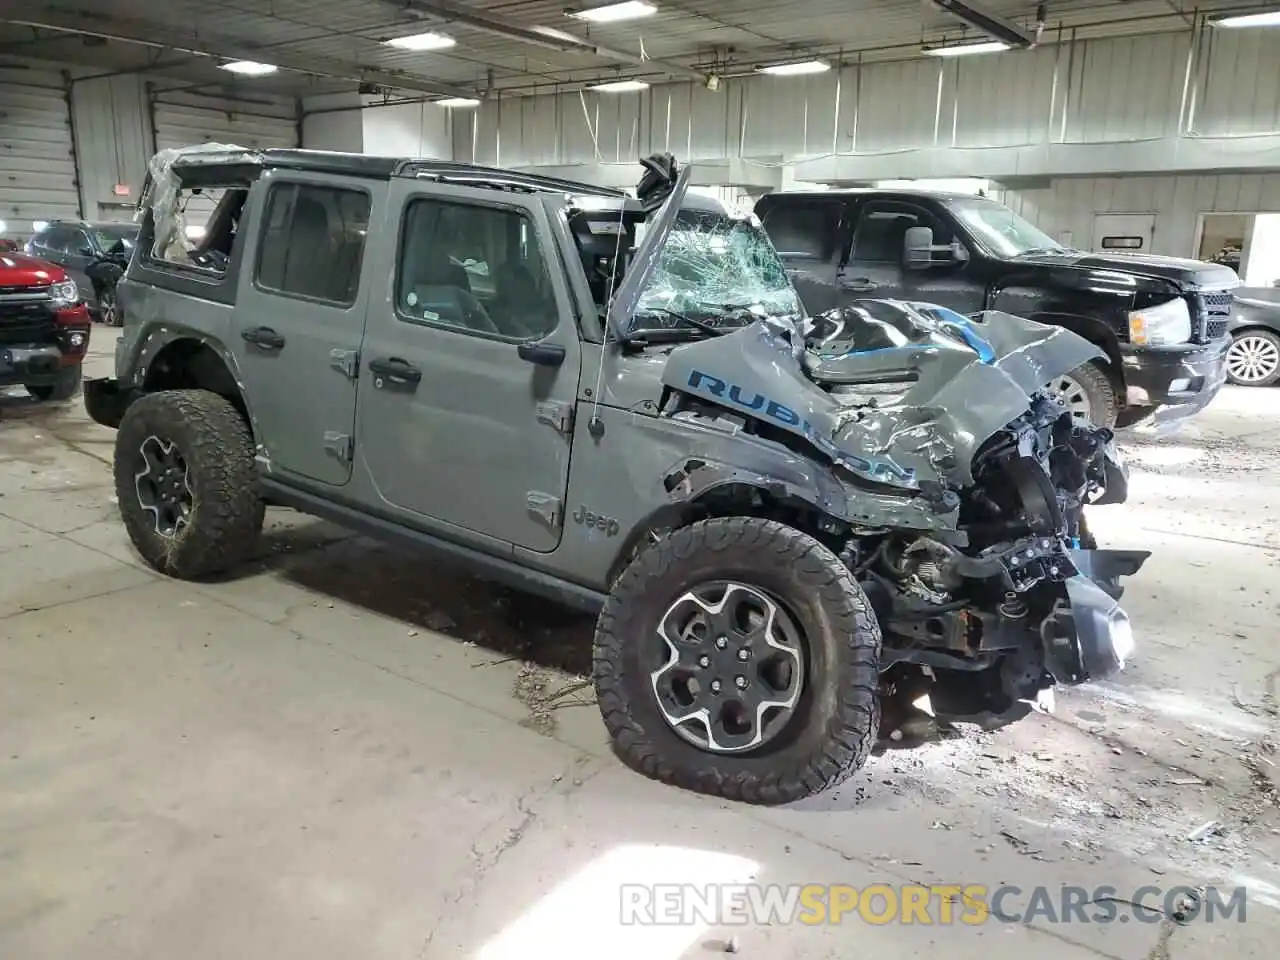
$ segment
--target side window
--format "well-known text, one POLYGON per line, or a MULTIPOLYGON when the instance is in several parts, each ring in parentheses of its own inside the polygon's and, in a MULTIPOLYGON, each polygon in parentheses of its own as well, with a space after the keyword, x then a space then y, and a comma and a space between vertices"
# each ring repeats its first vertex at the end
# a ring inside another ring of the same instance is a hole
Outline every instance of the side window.
POLYGON ((196 188, 179 187, 174 199, 173 216, 146 218, 152 236, 145 257, 153 261, 220 277, 227 273, 248 192, 246 185, 233 186, 204 186, 196 188))
POLYGON ((916 226, 930 227, 934 232, 934 244, 950 243, 950 232, 934 217, 923 209, 909 204, 886 201, 872 201, 864 204, 855 230, 851 260, 860 263, 902 263, 906 230, 916 226))
POLYGON ((762 223, 774 246, 783 257, 799 257, 823 260, 828 259, 835 253, 838 239, 841 204, 835 201, 813 200, 781 200, 767 207, 762 223))
POLYGON ((259 244, 256 280, 262 290, 351 307, 356 299, 371 206, 370 198, 364 191, 286 183, 272 186, 267 199, 265 220, 259 244))
POLYGON ((71 241, 74 231, 69 227, 62 225, 53 225, 40 237, 39 241, 43 249, 51 253, 60 254, 68 253, 72 245, 71 241))
POLYGON ((418 198, 407 206, 403 224, 396 281, 396 309, 403 319, 513 340, 535 339, 551 333, 559 324, 559 313, 534 221, 525 212, 511 208, 418 198))
POLYGON ((87 234, 82 230, 77 229, 72 231, 68 239, 67 250, 69 254, 80 256, 91 256, 93 253, 93 247, 87 234))

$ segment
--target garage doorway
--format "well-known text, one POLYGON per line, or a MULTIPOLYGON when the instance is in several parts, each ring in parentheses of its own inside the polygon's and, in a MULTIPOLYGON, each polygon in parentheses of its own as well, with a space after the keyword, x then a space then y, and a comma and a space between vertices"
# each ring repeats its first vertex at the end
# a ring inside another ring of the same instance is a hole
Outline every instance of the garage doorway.
POLYGON ((1099 253, 1149 253, 1153 244, 1156 214, 1095 214, 1091 251, 1099 253))

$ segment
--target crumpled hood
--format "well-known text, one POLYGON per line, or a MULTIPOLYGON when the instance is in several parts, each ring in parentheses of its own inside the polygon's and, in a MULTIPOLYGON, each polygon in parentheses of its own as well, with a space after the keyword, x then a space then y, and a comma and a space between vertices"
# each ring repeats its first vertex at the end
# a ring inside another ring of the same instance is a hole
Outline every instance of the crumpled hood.
POLYGON ((814 318, 804 340, 790 322, 762 319, 731 334, 682 346, 672 351, 663 374, 663 384, 743 412, 809 440, 832 459, 864 479, 914 491, 935 490, 940 480, 956 488, 972 484, 972 458, 983 442, 1029 409, 1031 396, 1055 378, 1105 353, 1072 332, 999 312, 986 312, 976 321, 936 305, 870 299, 814 318))

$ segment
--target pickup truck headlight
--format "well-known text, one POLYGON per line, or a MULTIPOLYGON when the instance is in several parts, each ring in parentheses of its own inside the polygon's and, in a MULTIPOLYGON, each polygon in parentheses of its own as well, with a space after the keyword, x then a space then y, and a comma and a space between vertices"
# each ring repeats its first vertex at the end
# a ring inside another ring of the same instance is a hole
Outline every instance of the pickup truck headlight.
POLYGON ((76 304, 79 300, 79 295, 76 283, 71 279, 51 285, 50 292, 56 306, 62 307, 76 304))
POLYGON ((1168 301, 1155 306, 1128 312, 1130 342, 1135 345, 1146 346, 1169 345, 1187 343, 1191 338, 1191 319, 1187 302, 1181 298, 1168 301))

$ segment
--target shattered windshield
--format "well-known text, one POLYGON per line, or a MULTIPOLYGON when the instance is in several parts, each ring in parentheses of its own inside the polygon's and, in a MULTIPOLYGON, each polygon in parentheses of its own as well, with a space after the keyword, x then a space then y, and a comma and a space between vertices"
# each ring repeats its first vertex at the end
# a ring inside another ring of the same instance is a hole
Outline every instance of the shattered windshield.
POLYGON ((696 330, 699 326, 734 327, 746 325, 763 315, 796 317, 803 313, 799 299, 772 244, 754 217, 736 219, 722 212, 682 208, 660 254, 653 274, 640 296, 630 327, 630 333, 657 329, 690 328, 696 330))
POLYGON ((948 206, 962 224, 995 254, 1006 257, 1014 257, 1034 252, 1041 253, 1066 251, 1065 247, 1004 205, 991 201, 977 198, 951 201, 948 206))

